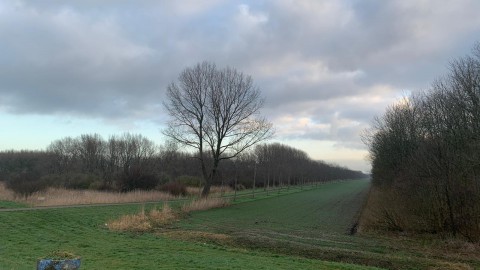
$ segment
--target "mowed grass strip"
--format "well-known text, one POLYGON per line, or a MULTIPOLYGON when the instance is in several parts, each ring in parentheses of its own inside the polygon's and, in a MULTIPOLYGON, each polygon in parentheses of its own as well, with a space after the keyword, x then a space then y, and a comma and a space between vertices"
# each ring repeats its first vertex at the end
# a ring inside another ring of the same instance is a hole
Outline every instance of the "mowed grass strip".
MULTIPOLYGON (((114 232, 108 230, 105 222, 116 219, 122 215, 138 213, 143 207, 136 205, 106 206, 82 208, 47 209, 25 212, 6 212, 0 213, 0 269, 34 269, 37 259, 55 250, 69 251, 82 257, 82 269, 226 269, 370 269, 359 266, 329 262, 292 256, 285 256, 263 251, 253 251, 246 248, 229 247, 217 245, 212 243, 193 242, 186 240, 179 240, 153 233, 139 234, 114 232)), ((150 211, 152 206, 146 206, 144 211, 150 211)))
POLYGON ((193 213, 192 218, 182 222, 181 227, 186 228, 193 228, 200 227, 231 232, 242 230, 259 230, 294 233, 322 232, 327 233, 344 234, 348 232, 362 206, 368 192, 369 180, 357 180, 324 184, 318 187, 301 192, 289 193, 282 196, 272 196, 268 199, 257 200, 236 204, 226 208, 202 212, 193 213))

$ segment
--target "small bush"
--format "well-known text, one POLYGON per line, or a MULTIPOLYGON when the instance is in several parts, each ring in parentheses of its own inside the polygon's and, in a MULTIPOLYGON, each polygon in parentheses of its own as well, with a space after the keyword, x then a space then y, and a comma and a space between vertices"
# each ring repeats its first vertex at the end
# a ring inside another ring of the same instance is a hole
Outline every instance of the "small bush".
POLYGON ((106 190, 107 188, 107 186, 106 186, 104 181, 96 181, 92 182, 89 186, 88 189, 93 190, 106 190))
POLYGON ((73 174, 68 174, 65 176, 64 183, 64 187, 70 189, 88 189, 93 182, 101 182, 102 180, 101 178, 96 175, 92 174, 82 173, 71 173, 73 174))
POLYGON ((160 178, 158 177, 154 174, 143 174, 139 176, 136 182, 135 189, 151 190, 155 188, 160 182, 160 178))
POLYGON ((185 196, 187 193, 187 189, 186 185, 181 183, 175 182, 170 182, 165 184, 164 184, 159 187, 159 190, 170 193, 171 195, 178 196, 185 196))
POLYGON ((40 178, 40 180, 34 172, 21 172, 19 173, 14 173, 10 174, 9 178, 6 184, 7 188, 8 188, 15 192, 16 195, 20 195, 26 197, 27 197, 35 192, 43 190, 47 188, 47 183, 40 178))

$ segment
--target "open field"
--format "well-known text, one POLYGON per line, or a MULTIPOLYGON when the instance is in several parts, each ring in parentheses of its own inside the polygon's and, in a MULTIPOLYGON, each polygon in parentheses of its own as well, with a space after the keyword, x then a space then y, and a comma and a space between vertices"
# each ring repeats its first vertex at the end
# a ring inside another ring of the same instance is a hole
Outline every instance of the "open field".
MULTIPOLYGON (((106 224, 122 215, 139 213, 144 206, 138 205, 100 206, 80 208, 51 209, 11 212, 0 212, 0 269, 33 269, 37 258, 54 250, 66 250, 82 256, 84 269, 262 269, 371 269, 367 265, 390 269, 475 269, 479 267, 480 258, 477 246, 455 241, 411 238, 396 235, 384 236, 369 234, 359 234, 352 236, 348 234, 363 203, 369 187, 369 181, 349 181, 321 185, 316 188, 302 190, 296 189, 284 190, 274 195, 259 194, 256 198, 242 197, 229 207, 190 213, 188 217, 168 227, 144 234, 122 233, 108 230, 106 224)), ((160 208, 163 204, 145 204, 145 211, 155 208, 160 208)), ((182 203, 178 202, 171 207, 180 208, 182 203)))
MULTIPOLYGON (((162 232, 144 234, 120 233, 108 230, 104 224, 125 214, 138 213, 142 207, 138 205, 123 205, 121 206, 100 206, 84 208, 46 209, 31 211, 8 212, 0 213, 0 269, 33 269, 37 258, 54 250, 66 250, 83 256, 83 269, 209 269, 213 268, 230 269, 369 269, 364 267, 346 264, 327 262, 295 256, 281 255, 274 252, 257 250, 246 247, 226 246, 208 242, 200 242, 177 238, 162 232)), ((147 211, 156 205, 146 205, 147 211)), ((271 199, 259 199, 258 201, 267 201, 271 199)))
MULTIPOLYGON (((382 236, 366 233, 349 235, 355 222, 355 217, 364 202, 369 186, 369 181, 350 181, 337 183, 325 184, 320 188, 268 199, 236 204, 230 207, 194 213, 191 218, 183 221, 178 226, 178 234, 187 239, 190 232, 192 239, 198 239, 198 230, 214 234, 211 241, 220 244, 239 246, 303 257, 370 265, 392 269, 475 269, 480 267, 480 251, 479 246, 458 241, 417 238, 396 235, 382 236), (229 241, 222 241, 221 235, 229 236, 229 241)), ((205 237, 199 238, 205 241, 205 237)))

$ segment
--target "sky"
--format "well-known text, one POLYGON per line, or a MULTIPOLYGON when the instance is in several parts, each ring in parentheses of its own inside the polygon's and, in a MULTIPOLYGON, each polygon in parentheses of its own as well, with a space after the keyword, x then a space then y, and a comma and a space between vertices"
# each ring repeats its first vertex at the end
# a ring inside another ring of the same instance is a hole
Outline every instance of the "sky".
POLYGON ((448 72, 448 62, 469 53, 474 44, 480 40, 480 0, 398 0, 384 1, 362 0, 304 0, 238 1, 230 0, 138 1, 115 0, 41 1, 18 1, 0 0, 0 150, 15 149, 45 149, 51 141, 69 136, 97 133, 105 137, 126 132, 139 133, 160 144, 166 140, 161 133, 168 118, 162 106, 167 85, 176 81, 181 71, 203 61, 213 62, 220 68, 230 66, 252 77, 266 101, 261 113, 275 126, 276 134, 273 140, 304 150, 313 158, 368 172, 370 168, 367 149, 360 136, 386 108, 408 94, 427 89, 433 81, 448 72))

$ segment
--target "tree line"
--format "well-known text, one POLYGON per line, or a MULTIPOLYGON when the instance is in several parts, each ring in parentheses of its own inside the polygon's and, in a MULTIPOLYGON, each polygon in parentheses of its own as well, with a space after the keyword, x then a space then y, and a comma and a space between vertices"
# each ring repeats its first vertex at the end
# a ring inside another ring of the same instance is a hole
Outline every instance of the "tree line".
MULTIPOLYGON (((0 179, 19 194, 26 195, 50 187, 60 187, 76 189, 88 189, 122 191, 141 189, 148 190, 160 188, 164 184, 175 182, 186 185, 199 187, 205 185, 202 174, 202 169, 197 160, 197 153, 179 150, 177 145, 170 142, 160 146, 142 135, 126 133, 119 136, 112 136, 105 140, 99 134, 85 134, 75 138, 69 137, 53 141, 44 151, 0 151, 0 179)), ((304 152, 289 146, 277 143, 260 144, 233 159, 226 160, 218 166, 218 172, 212 181, 213 185, 225 185, 249 188, 253 186, 265 188, 281 187, 342 179, 364 178, 363 173, 312 159, 304 152)), ((208 157, 208 152, 204 155, 208 157)))
POLYGON ((52 142, 45 151, 0 152, 0 180, 6 180, 8 186, 20 194, 27 195, 48 186, 62 186, 68 188, 87 188, 124 191, 178 186, 179 184, 203 186, 202 195, 207 197, 212 184, 232 185, 236 190, 239 186, 253 187, 262 186, 266 189, 314 182, 350 178, 361 178, 366 176, 360 172, 310 159, 306 153, 283 144, 259 144, 274 135, 272 124, 258 114, 264 102, 259 89, 255 86, 251 77, 231 67, 217 68, 214 63, 204 62, 188 68, 181 72, 176 83, 172 82, 167 88, 164 106, 170 118, 163 133, 171 141, 160 148, 144 136, 127 133, 104 140, 99 134, 85 134, 75 138, 69 137, 52 142), (189 148, 193 152, 179 151, 177 145, 189 148))
POLYGON ((372 164, 372 177, 374 186, 388 203, 379 203, 377 221, 388 229, 447 234, 464 237, 473 241, 480 241, 480 43, 477 43, 471 54, 451 62, 448 74, 435 81, 427 91, 407 97, 400 102, 388 108, 382 116, 376 118, 373 128, 366 133, 365 140, 368 145, 372 164))

